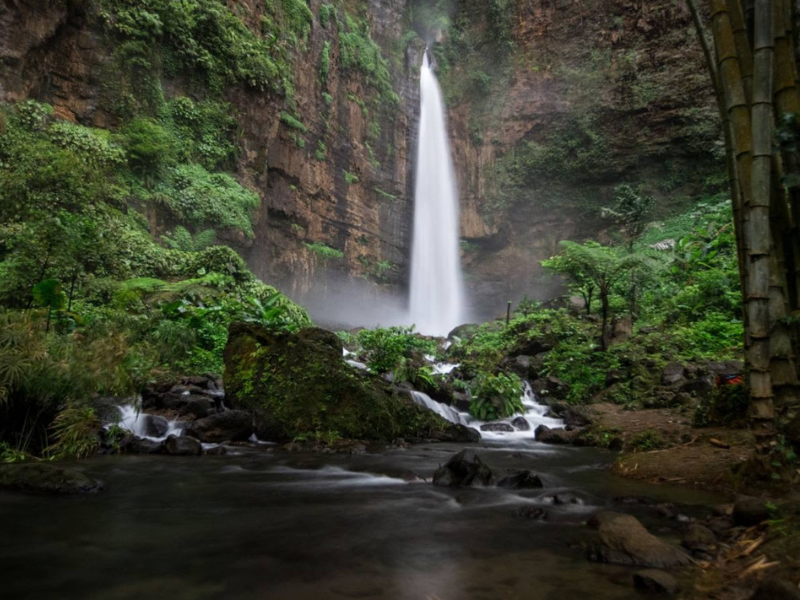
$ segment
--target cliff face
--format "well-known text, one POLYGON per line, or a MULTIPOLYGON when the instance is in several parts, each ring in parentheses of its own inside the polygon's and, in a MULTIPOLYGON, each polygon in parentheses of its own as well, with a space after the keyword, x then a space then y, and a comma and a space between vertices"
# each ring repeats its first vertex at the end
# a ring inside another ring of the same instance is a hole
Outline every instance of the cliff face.
MULTIPOLYGON (((660 1, 603 0, 590 8, 578 0, 521 0, 508 6, 509 41, 495 67, 478 64, 468 52, 441 66, 442 83, 449 100, 454 156, 462 194, 462 238, 470 289, 480 316, 500 311, 507 299, 544 294, 537 263, 555 252, 559 240, 597 235, 599 208, 619 182, 644 183, 665 208, 697 190, 701 180, 720 167, 711 153, 716 142, 711 92, 688 16, 681 5, 660 1), (476 78, 482 85, 463 90, 463 84, 476 78)), ((287 99, 279 94, 230 85, 221 92, 239 121, 237 179, 261 195, 252 239, 225 239, 243 253, 256 274, 324 314, 337 293, 356 283, 367 297, 386 289, 403 296, 410 254, 418 68, 424 43, 410 34, 409 1, 368 0, 337 5, 335 18, 323 17, 328 5, 310 0, 313 19, 307 39, 290 53, 294 84, 292 118, 286 118, 287 99), (347 14, 357 15, 381 50, 398 98, 396 102, 376 88, 373 76, 345 65, 343 33, 355 30, 347 14)), ((115 117, 105 108, 104 95, 119 75, 114 70, 114 40, 103 31, 94 4, 79 1, 5 0, 0 7, 0 102, 33 98, 53 104, 59 117, 97 126, 115 127, 115 117)), ((447 53, 456 36, 486 37, 486 3, 462 0, 451 5, 453 26, 440 31, 437 53, 447 53)), ((164 96, 202 95, 187 73, 174 73, 161 79, 164 96)), ((257 31, 265 10, 262 1, 242 0, 228 3, 250 29, 257 31)), ((172 224, 157 212, 149 215, 153 234, 164 232, 172 224)))
POLYGON ((485 37, 478 4, 465 0, 456 16, 464 22, 457 39, 444 42, 443 61, 451 60, 443 80, 452 97, 451 125, 456 165, 462 189, 462 232, 471 296, 480 315, 500 313, 507 299, 546 298, 553 288, 541 276, 540 260, 556 254, 560 240, 605 236, 610 223, 601 218, 601 208, 612 199, 616 185, 631 183, 657 199, 656 218, 684 206, 689 198, 719 191, 723 171, 722 150, 711 84, 689 15, 683 3, 652 1, 608 0, 589 4, 578 1, 520 0, 509 23, 511 44, 488 61, 460 52, 454 62, 448 46, 485 37), (486 74, 492 82, 478 93, 460 83, 486 74))

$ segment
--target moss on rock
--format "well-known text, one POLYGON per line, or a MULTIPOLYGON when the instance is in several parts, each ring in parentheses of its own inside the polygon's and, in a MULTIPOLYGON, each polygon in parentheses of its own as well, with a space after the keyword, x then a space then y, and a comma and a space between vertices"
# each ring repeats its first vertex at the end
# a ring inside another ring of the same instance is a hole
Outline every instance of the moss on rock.
POLYGON ((335 334, 318 328, 306 328, 297 333, 274 332, 253 323, 233 323, 230 328, 225 354, 225 383, 227 400, 238 409, 253 411, 256 415, 257 432, 260 438, 278 442, 312 438, 331 441, 341 438, 386 441, 399 437, 428 437, 441 433, 449 424, 437 416, 416 405, 405 395, 398 394, 380 377, 354 369, 344 362, 341 342, 335 334))

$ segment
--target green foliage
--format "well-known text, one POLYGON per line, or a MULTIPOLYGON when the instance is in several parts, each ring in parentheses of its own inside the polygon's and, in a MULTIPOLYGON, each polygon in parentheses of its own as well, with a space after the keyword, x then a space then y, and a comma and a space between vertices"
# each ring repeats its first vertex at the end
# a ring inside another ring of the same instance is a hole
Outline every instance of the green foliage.
POLYGON ((213 225, 217 228, 229 228, 243 232, 247 237, 252 237, 252 224, 250 214, 259 204, 259 195, 242 187, 230 175, 223 173, 210 173, 199 164, 178 166, 173 171, 175 196, 164 200, 166 205, 182 220, 188 223, 198 225, 206 224, 213 225))
POLYGON ((379 198, 392 202, 396 201, 399 198, 395 195, 385 191, 379 188, 375 187, 374 190, 378 195, 379 198))
POLYGON ((322 243, 317 242, 313 243, 305 243, 306 248, 318 256, 322 257, 324 259, 340 259, 344 257, 344 253, 340 250, 328 246, 322 243))
POLYGON ((327 156, 327 148, 325 143, 320 139, 317 144, 317 148, 315 152, 315 157, 317 160, 322 162, 326 160, 327 156))
POLYGON ((349 185, 359 183, 360 180, 358 176, 343 169, 343 173, 345 181, 349 185))
POLYGON ((321 53, 319 72, 320 80, 323 84, 327 83, 330 67, 330 53, 331 47, 330 42, 326 40, 323 45, 321 53))
POLYGON ((87 457, 95 453, 100 448, 100 439, 98 434, 102 425, 93 408, 89 406, 77 406, 64 409, 56 416, 52 426, 56 441, 50 448, 49 452, 55 459, 79 459, 87 457))
POLYGON ((357 336, 358 341, 366 355, 368 365, 371 370, 377 373, 391 372, 400 367, 404 359, 414 358, 414 353, 433 353, 435 349, 435 342, 425 339, 418 335, 413 333, 413 327, 392 327, 390 328, 364 329, 359 332, 357 336))
POLYGON ((209 229, 199 232, 195 236, 184 227, 179 225, 175 228, 171 234, 166 234, 161 237, 162 241, 167 247, 178 250, 189 252, 199 251, 214 245, 216 234, 215 230, 209 229))
POLYGON ((319 20, 320 24, 323 28, 327 28, 331 21, 332 17, 335 18, 336 9, 333 5, 324 3, 319 6, 319 20))
POLYGON ((164 170, 175 164, 178 144, 172 133, 153 118, 137 117, 124 129, 125 143, 129 162, 133 171, 148 180, 162 174, 164 170))
POLYGON ((399 104, 399 98, 393 89, 391 76, 388 69, 388 63, 383 57, 379 45, 372 39, 369 29, 369 25, 366 20, 359 20, 345 12, 345 28, 339 34, 341 64, 343 69, 351 71, 360 71, 366 78, 366 83, 377 90, 382 104, 393 106, 399 104))
POLYGON ((636 451, 646 452, 662 448, 666 445, 660 433, 652 429, 648 429, 632 437, 629 441, 629 446, 633 448, 636 451))
MULTIPOLYGON (((260 38, 248 29, 240 17, 234 14, 226 4, 215 0, 195 0, 191 2, 173 2, 169 0, 99 0, 99 15, 108 32, 117 38, 116 53, 122 63, 129 69, 147 71, 165 64, 169 71, 199 72, 207 86, 218 92, 226 84, 242 83, 261 91, 281 89, 281 76, 287 68, 284 57, 267 36, 260 38)), ((305 17, 292 10, 288 19, 289 28, 306 27, 298 22, 305 17)), ((288 3, 295 9, 303 0, 288 3)))
POLYGON ((647 218, 652 208, 654 201, 652 196, 643 195, 642 191, 627 184, 617 186, 614 192, 614 200, 612 206, 603 208, 601 213, 604 217, 613 219, 624 228, 632 248, 632 243, 642 235, 647 224, 647 218))
POLYGON ((308 129, 300 120, 295 117, 284 111, 281 111, 280 116, 281 121, 291 128, 301 132, 302 133, 307 133, 308 129))
POLYGON ((698 427, 720 426, 733 427, 746 427, 748 420, 749 395, 746 387, 741 384, 736 385, 729 385, 717 386, 709 397, 705 398, 697 405, 693 417, 693 426, 698 427))
POLYGON ((512 373, 508 374, 503 373, 493 374, 480 373, 475 379, 471 386, 472 396, 470 406, 470 412, 475 418, 485 421, 494 420, 510 416, 514 414, 523 412, 524 408, 522 401, 522 385, 518 376, 512 373))

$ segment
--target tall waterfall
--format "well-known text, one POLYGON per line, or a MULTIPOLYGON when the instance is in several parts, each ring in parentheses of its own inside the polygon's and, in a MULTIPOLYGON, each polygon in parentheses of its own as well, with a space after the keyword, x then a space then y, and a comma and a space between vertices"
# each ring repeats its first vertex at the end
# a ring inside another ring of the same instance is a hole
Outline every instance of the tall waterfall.
POLYGON ((421 71, 420 84, 421 105, 416 166, 415 205, 410 294, 410 318, 421 333, 432 335, 445 335, 464 320, 464 293, 459 251, 459 207, 441 90, 429 62, 426 51, 421 71))

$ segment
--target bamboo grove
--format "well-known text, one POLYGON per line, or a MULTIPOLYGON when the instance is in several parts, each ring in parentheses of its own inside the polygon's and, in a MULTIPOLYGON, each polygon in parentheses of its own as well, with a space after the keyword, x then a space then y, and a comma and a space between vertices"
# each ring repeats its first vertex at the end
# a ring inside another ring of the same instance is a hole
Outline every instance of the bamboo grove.
POLYGON ((723 127, 738 253, 745 328, 745 348, 750 396, 750 415, 759 457, 773 453, 784 424, 800 417, 795 415, 800 399, 797 358, 800 354, 800 330, 796 318, 800 309, 800 165, 797 143, 800 107, 793 8, 790 0, 708 0, 708 26, 704 25, 697 0, 688 0, 713 82, 723 127), (708 30, 713 44, 706 39, 708 30))

